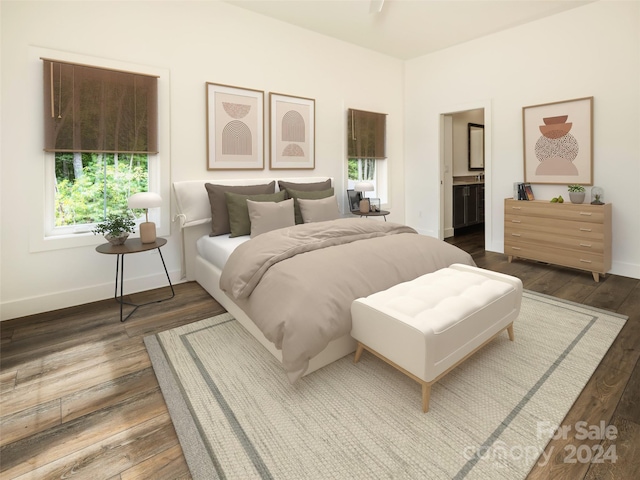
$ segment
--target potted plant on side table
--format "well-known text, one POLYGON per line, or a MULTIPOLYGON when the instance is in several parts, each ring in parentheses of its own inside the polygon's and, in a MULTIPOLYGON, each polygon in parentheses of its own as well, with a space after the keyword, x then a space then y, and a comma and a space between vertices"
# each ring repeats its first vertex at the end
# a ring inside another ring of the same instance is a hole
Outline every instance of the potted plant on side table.
POLYGON ((120 245, 124 244, 130 233, 134 233, 135 221, 129 214, 109 214, 106 220, 97 224, 95 228, 91 231, 95 234, 103 234, 106 239, 113 245, 120 245))
POLYGON ((576 184, 568 185, 569 196, 572 203, 581 204, 584 202, 585 190, 584 186, 576 184))

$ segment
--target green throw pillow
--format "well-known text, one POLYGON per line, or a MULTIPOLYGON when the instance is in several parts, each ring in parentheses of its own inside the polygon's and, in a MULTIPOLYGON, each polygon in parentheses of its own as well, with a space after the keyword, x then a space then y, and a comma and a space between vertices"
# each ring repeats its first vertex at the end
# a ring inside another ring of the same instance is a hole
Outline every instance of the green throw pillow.
POLYGON ((262 194, 252 195, 238 194, 230 192, 225 192, 226 199, 229 217, 230 231, 230 237, 234 237, 251 234, 251 224, 246 199, 259 202, 279 202, 285 200, 285 192, 282 191, 271 194, 262 194))
POLYGON ((299 204, 297 198, 314 200, 330 197, 334 195, 334 188, 318 191, 303 191, 288 189, 287 187, 286 191, 289 197, 294 199, 294 204, 295 224, 304 224, 299 204))

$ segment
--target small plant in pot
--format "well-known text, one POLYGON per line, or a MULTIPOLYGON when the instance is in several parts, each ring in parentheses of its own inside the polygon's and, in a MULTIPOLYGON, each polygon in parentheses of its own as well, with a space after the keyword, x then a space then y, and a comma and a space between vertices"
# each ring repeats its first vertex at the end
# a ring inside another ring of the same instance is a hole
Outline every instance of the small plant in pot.
POLYGON ((572 203, 581 204, 584 202, 585 190, 584 186, 576 184, 568 186, 569 195, 572 203))
POLYGON ((113 245, 123 245, 130 233, 134 233, 135 221, 129 214, 109 214, 106 220, 97 224, 92 231, 95 234, 103 234, 106 239, 113 245))

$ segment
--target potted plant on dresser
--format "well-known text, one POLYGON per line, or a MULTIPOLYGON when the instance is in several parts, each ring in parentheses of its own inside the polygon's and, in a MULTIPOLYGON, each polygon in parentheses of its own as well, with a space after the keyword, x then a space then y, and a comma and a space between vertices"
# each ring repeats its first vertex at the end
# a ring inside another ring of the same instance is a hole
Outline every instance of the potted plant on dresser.
POLYGON ((134 233, 135 221, 129 214, 109 214, 106 220, 97 224, 95 228, 91 231, 95 234, 103 234, 106 239, 113 245, 120 245, 124 244, 130 233, 134 233))
POLYGON ((584 202, 585 190, 584 186, 576 184, 568 186, 569 195, 572 203, 581 204, 584 202))

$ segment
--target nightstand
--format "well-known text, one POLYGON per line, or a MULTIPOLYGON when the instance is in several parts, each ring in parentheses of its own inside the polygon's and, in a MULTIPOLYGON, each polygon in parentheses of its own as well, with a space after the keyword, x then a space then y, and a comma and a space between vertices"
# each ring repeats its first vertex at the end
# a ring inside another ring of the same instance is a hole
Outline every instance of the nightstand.
POLYGON ((116 246, 109 243, 99 245, 96 249, 97 253, 105 254, 116 255, 116 273, 114 298, 120 305, 120 321, 124 323, 139 307, 172 299, 176 295, 168 273, 160 248, 166 244, 167 240, 163 238, 157 238, 155 242, 151 243, 142 243, 139 238, 125 240, 125 244, 116 246), (153 249, 157 249, 161 259, 168 282, 172 292, 170 297, 141 304, 136 304, 123 301, 123 294, 124 272, 124 255, 145 252, 153 249), (123 318, 123 304, 135 307, 127 316, 123 318), (120 287, 120 294, 118 298, 118 284, 120 287))

